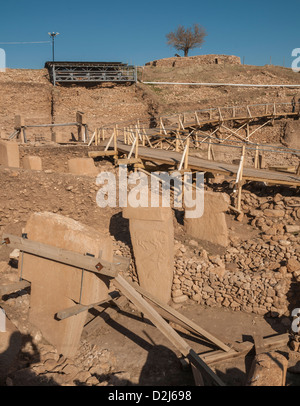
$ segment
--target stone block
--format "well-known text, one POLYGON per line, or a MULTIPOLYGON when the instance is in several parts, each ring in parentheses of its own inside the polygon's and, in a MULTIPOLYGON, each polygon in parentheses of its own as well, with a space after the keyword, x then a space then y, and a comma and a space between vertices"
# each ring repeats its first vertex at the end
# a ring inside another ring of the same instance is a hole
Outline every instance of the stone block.
POLYGON ((80 175, 97 176, 99 172, 99 171, 95 165, 93 159, 91 158, 73 158, 69 160, 68 161, 68 166, 69 172, 73 174, 80 175))
POLYGON ((70 141, 71 138, 72 137, 64 132, 56 131, 51 135, 51 140, 52 142, 61 143, 65 143, 69 141, 70 141))
POLYGON ((286 382, 286 376, 288 364, 287 358, 282 354, 276 351, 257 354, 252 362, 252 364, 249 373, 249 375, 246 386, 285 386, 286 382))
MULTIPOLYGON (((107 278, 60 263, 28 254, 23 254, 23 263, 19 261, 20 274, 22 278, 31 282, 30 308, 29 321, 40 330, 43 336, 48 342, 56 347, 58 352, 66 356, 72 357, 76 352, 86 318, 87 312, 81 313, 63 320, 55 320, 55 314, 59 311, 70 307, 77 303, 85 305, 101 301, 108 296, 108 282, 107 278)), ((48 212, 32 214, 27 223, 24 231, 30 240, 53 246, 58 248, 76 252, 84 255, 88 253, 112 262, 113 258, 113 246, 110 237, 67 217, 48 212)))
POLYGON ((204 211, 202 216, 198 218, 187 218, 185 215, 184 226, 186 233, 193 237, 203 241, 207 241, 214 244, 226 247, 229 242, 228 233, 228 229, 226 221, 225 212, 227 211, 229 203, 229 197, 223 193, 204 191, 204 211))
POLYGON ((42 161, 40 157, 36 156, 25 156, 23 159, 23 167, 24 169, 37 170, 42 170, 42 161))
POLYGON ((0 140, 0 164, 8 167, 12 167, 19 168, 19 147, 17 142, 13 141, 8 141, 0 140))

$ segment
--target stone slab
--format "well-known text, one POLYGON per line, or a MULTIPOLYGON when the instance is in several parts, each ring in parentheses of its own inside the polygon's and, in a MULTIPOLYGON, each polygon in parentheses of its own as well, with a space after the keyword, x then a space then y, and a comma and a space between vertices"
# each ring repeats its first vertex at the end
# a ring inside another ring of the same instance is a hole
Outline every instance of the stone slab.
POLYGON ((70 173, 78 175, 85 175, 96 176, 100 172, 99 171, 95 165, 94 162, 95 161, 91 158, 73 158, 68 160, 68 168, 70 173))
POLYGON ((23 158, 23 167, 24 169, 35 170, 42 170, 42 161, 40 157, 28 155, 23 158))
POLYGON ((184 227, 187 234, 197 239, 210 242, 210 243, 226 247, 229 243, 228 234, 228 229, 226 221, 225 212, 227 211, 229 203, 230 203, 229 198, 226 194, 216 192, 204 191, 204 211, 202 216, 198 218, 187 218, 185 215, 184 223, 184 227))
POLYGON ((20 162, 19 155, 19 147, 17 142, 13 141, 8 141, 0 140, 0 165, 3 165, 8 167, 12 167, 19 168, 20 165, 19 160, 20 162))

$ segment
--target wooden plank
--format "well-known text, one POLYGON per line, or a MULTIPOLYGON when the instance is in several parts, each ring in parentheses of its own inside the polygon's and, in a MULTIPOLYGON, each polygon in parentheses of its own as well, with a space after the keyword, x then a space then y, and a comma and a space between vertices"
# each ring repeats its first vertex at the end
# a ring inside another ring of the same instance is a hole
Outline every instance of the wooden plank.
POLYGON ((174 309, 170 306, 161 302, 153 296, 147 292, 136 283, 133 284, 131 283, 135 290, 140 293, 143 297, 147 299, 151 302, 158 307, 157 311, 164 310, 164 316, 170 320, 169 315, 174 316, 171 320, 190 331, 200 335, 226 352, 231 351, 231 348, 214 335, 213 335, 174 309))
POLYGON ((31 285, 30 282, 29 282, 25 280, 21 280, 21 281, 14 283, 0 286, 0 296, 4 296, 3 295, 12 293, 26 288, 30 286, 31 285))
POLYGON ((182 338, 151 306, 121 275, 118 275, 114 280, 114 285, 134 304, 146 315, 149 319, 172 343, 182 354, 190 360, 190 361, 208 381, 218 386, 224 386, 224 384, 221 380, 190 347, 182 338))
POLYGON ((88 305, 85 305, 77 304, 73 306, 66 309, 64 309, 56 313, 56 315, 55 315, 57 319, 62 320, 67 318, 78 314, 82 312, 101 305, 102 304, 107 303, 112 300, 118 297, 120 295, 116 292, 112 292, 107 298, 99 302, 88 305))
POLYGON ((261 335, 256 333, 254 333, 253 336, 254 340, 255 348, 256 355, 258 355, 264 352, 265 350, 263 339, 261 335))
MULTIPOLYGON (((240 357, 245 356, 254 348, 254 343, 249 341, 245 341, 247 342, 239 343, 238 347, 239 351, 230 350, 226 353, 222 351, 218 350, 200 354, 204 361, 209 365, 214 365, 224 361, 229 361, 235 358, 239 358, 240 357)), ((265 350, 270 350, 283 347, 288 344, 289 338, 289 333, 284 333, 286 334, 277 335, 270 337, 263 338, 263 345, 265 350)))
POLYGON ((104 303, 108 303, 111 299, 111 297, 107 297, 107 298, 99 302, 88 305, 85 305, 77 304, 73 306, 66 309, 64 309, 56 313, 55 317, 60 320, 62 320, 72 316, 74 316, 84 311, 88 310, 104 303))
POLYGON ((100 258, 93 257, 86 255, 87 256, 71 251, 64 250, 56 247, 44 244, 8 234, 3 235, 3 239, 11 248, 17 248, 21 251, 34 255, 69 265, 98 274, 110 277, 115 277, 119 269, 122 269, 122 264, 118 265, 108 262, 100 258))
MULTIPOLYGON (((107 306, 103 309, 99 309, 97 305, 95 308, 100 312, 99 315, 97 315, 84 326, 84 331, 89 335, 94 333, 97 329, 102 327, 103 325, 103 321, 105 321, 111 318, 117 313, 116 309, 110 306, 107 306)), ((122 308, 127 302, 127 300, 125 296, 122 295, 112 300, 117 307, 122 308)), ((98 306, 105 306, 105 302, 104 304, 98 306)))

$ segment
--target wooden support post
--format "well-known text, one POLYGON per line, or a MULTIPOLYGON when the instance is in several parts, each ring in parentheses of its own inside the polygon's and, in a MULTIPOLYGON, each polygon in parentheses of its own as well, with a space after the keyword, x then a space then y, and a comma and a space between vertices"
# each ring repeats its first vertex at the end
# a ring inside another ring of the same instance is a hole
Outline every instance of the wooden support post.
POLYGON ((243 170, 245 155, 245 145, 243 145, 242 148, 242 152, 240 164, 239 168, 238 185, 238 189, 237 204, 237 208, 240 212, 241 210, 241 206, 242 188, 242 184, 243 170))
POLYGON ((22 127, 22 134, 23 132, 22 137, 24 138, 21 138, 22 142, 27 143, 27 141, 25 127, 22 127))
POLYGON ((98 144, 98 128, 95 128, 94 135, 94 141, 96 147, 98 144))
POLYGON ((117 152, 117 132, 118 134, 117 125, 116 128, 114 131, 114 151, 117 152))
POLYGON ((125 126, 123 130, 124 144, 127 144, 127 137, 126 128, 125 126))
POLYGON ((84 115, 84 113, 77 111, 76 114, 76 119, 78 131, 78 140, 80 143, 83 139, 83 130, 84 124, 86 124, 83 117, 84 115))
POLYGON ((179 135, 177 130, 176 132, 176 136, 175 151, 178 152, 179 150, 179 135))
POLYGON ((138 133, 138 129, 136 129, 136 137, 135 152, 135 158, 138 158, 139 140, 138 133))
POLYGON ((255 151, 254 166, 257 170, 258 168, 258 161, 259 157, 258 150, 258 146, 257 144, 255 151))
POLYGON ((188 164, 189 152, 189 148, 190 138, 187 138, 186 144, 187 150, 186 148, 186 153, 184 163, 184 170, 187 170, 188 168, 188 164))
POLYGON ((198 149, 199 147, 198 135, 199 134, 195 133, 195 148, 198 149))

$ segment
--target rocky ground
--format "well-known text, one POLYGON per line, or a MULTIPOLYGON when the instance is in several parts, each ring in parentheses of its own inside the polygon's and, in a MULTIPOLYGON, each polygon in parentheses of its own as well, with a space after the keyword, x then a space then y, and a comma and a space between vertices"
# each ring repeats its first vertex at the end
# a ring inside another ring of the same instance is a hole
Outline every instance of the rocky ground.
MULTIPOLYGON (((251 331, 254 322, 261 334, 267 335, 291 330, 291 309, 298 306, 299 289, 298 285, 299 271, 299 192, 290 188, 268 187, 249 185, 244 190, 242 204, 244 216, 237 221, 235 213, 230 212, 226 214, 230 235, 230 246, 226 249, 210 245, 203 241, 197 241, 185 234, 181 213, 174 213, 175 243, 175 269, 172 293, 172 305, 189 316, 197 314, 196 321, 204 324, 216 334, 220 331, 220 322, 227 333, 228 342, 239 340, 241 332, 251 331), (233 331, 227 326, 239 320, 242 326, 233 331), (207 313, 210 321, 202 318, 207 313)), ((14 294, 4 297, 1 302, 12 325, 11 329, 19 336, 20 342, 14 363, 2 378, 3 385, 96 385, 100 386, 156 384, 194 385, 192 373, 179 362, 180 354, 148 323, 142 323, 139 312, 127 302, 121 311, 116 308, 107 313, 90 312, 77 355, 74 359, 66 359, 44 340, 40 332, 28 323, 28 312, 30 304, 30 291, 24 290, 20 295, 14 294), (167 375, 163 366, 168 362, 172 363, 173 373, 167 375), (96 329, 88 329, 89 322, 97 315, 96 329), (154 356, 149 360, 147 356, 150 348, 154 356), (133 355, 128 359, 126 347, 133 355)), ((44 169, 38 172, 21 169, 0 168, 1 212, 1 235, 6 232, 19 235, 32 211, 51 211, 67 216, 110 234, 113 239, 115 253, 131 259, 128 276, 137 281, 127 220, 123 218, 119 209, 101 209, 95 204, 98 187, 93 177, 73 175, 67 172, 67 159, 86 154, 83 149, 72 147, 40 147, 35 152, 43 158, 44 169)), ((1 283, 10 283, 19 279, 13 258, 9 263, 10 251, 3 245, 0 251, 0 267, 1 283)), ((245 379, 245 366, 239 365, 239 374, 232 365, 223 364, 215 369, 229 385, 242 385, 245 379)), ((222 185, 209 183, 208 188, 230 193, 230 184, 226 181, 222 185)), ((110 161, 100 160, 96 164, 100 170, 116 170, 110 161)), ((297 367, 297 352, 287 348, 290 360, 290 367, 297 367)), ((198 346, 200 352, 208 349, 193 339, 191 343, 198 346)), ((295 384, 297 375, 289 374, 289 384, 295 384)), ((32 146, 21 151, 21 156, 32 153, 32 146)))
MULTIPOLYGON (((225 213, 231 242, 227 248, 220 248, 195 239, 185 233, 181 212, 174 212, 175 248, 175 268, 172 292, 172 306, 208 330, 230 343, 252 337, 254 331, 264 336, 291 331, 291 311, 299 306, 300 242, 300 202, 299 189, 250 184, 244 187, 242 202, 243 217, 231 211, 225 213)), ((100 309, 89 312, 76 357, 68 359, 59 354, 28 321, 30 302, 30 290, 25 289, 19 293, 4 296, 0 303, 6 313, 8 334, 0 336, 0 384, 9 386, 26 385, 94 386, 143 385, 195 385, 192 372, 175 348, 126 300, 120 308, 100 309)), ((140 118, 152 123, 162 114, 216 106, 279 101, 289 102, 295 94, 294 89, 201 88, 177 86, 150 86, 140 83, 128 88, 76 89, 58 89, 54 94, 45 72, 10 71, 0 77, 0 92, 3 96, 1 136, 8 136, 14 124, 14 116, 17 112, 33 122, 72 119, 77 109, 91 115, 93 127, 140 118)), ((96 204, 97 186, 93 177, 68 174, 68 159, 87 155, 86 147, 58 146, 49 142, 49 132, 38 139, 47 138, 47 143, 37 142, 20 148, 20 156, 37 155, 42 158, 43 171, 33 171, 0 167, 0 237, 5 233, 20 235, 31 213, 46 211, 62 214, 109 234, 113 240, 115 254, 129 258, 131 262, 127 276, 137 280, 127 220, 117 208, 100 209, 96 204)), ((257 83, 295 83, 295 74, 283 67, 222 66, 173 67, 144 67, 143 80, 157 80, 257 83)), ((256 133, 255 142, 274 143, 298 148, 294 135, 300 129, 297 122, 283 121, 256 133)), ((243 360, 218 365, 213 368, 228 385, 240 386, 246 384, 247 366, 243 360)), ((11 283, 18 280, 17 259, 4 244, 0 249, 0 283, 11 283)), ((299 385, 299 337, 294 335, 289 347, 281 349, 289 360, 288 385, 299 385)), ((297 165, 300 157, 290 154, 285 158, 272 153, 265 153, 268 164, 297 165)), ((201 353, 211 349, 197 338, 188 336, 181 332, 193 348, 201 353)), ((210 181, 207 188, 231 195, 231 184, 225 179, 223 183, 214 184, 210 181)), ((99 160, 94 162, 100 170, 117 171, 109 160, 99 160)), ((227 159, 233 160, 233 154, 229 153, 227 159)), ((252 157, 246 163, 253 166, 252 157)))

